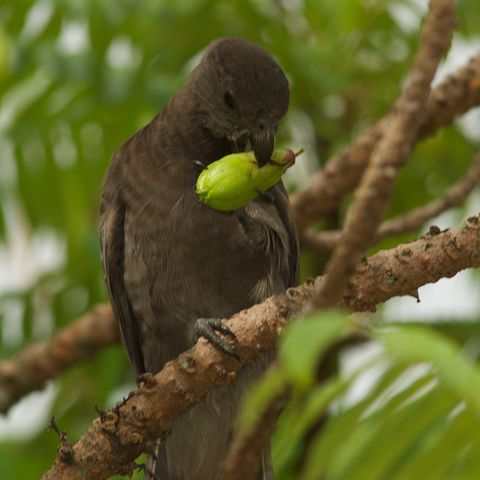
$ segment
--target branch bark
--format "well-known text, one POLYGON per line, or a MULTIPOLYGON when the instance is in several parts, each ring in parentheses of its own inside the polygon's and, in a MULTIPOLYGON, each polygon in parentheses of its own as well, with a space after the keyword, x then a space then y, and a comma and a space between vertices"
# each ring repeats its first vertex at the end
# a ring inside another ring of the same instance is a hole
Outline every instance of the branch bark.
MULTIPOLYGON (((385 117, 361 134, 349 148, 327 162, 324 168, 314 175, 308 187, 292 194, 291 201, 295 214, 298 229, 301 237, 306 227, 315 221, 336 211, 346 195, 355 189, 359 182, 375 146, 382 137, 386 123, 385 117)), ((440 128, 449 125, 457 118, 475 106, 480 105, 480 54, 476 54, 463 68, 448 76, 432 90, 426 108, 426 115, 419 130, 418 139, 431 135, 440 128)))
MULTIPOLYGON (((223 355, 202 339, 191 349, 167 364, 161 372, 146 379, 136 392, 122 404, 96 419, 77 443, 66 452, 63 444, 51 469, 44 474, 44 479, 84 480, 103 479, 115 474, 126 474, 136 466, 132 463, 140 453, 145 452, 149 443, 167 434, 175 417, 205 396, 207 392, 219 385, 233 381, 241 367, 272 348, 288 320, 303 309, 323 280, 318 278, 265 301, 233 316, 227 323, 237 337, 240 361, 223 355)), ((480 266, 480 217, 472 217, 466 225, 438 233, 434 232, 417 241, 378 253, 358 266, 356 273, 347 286, 340 303, 355 311, 374 310, 377 304, 397 295, 417 295, 417 289, 422 285, 453 275, 466 268, 480 266)))
POLYGON ((97 307, 55 335, 51 340, 36 343, 26 348, 10 359, 0 362, 0 412, 4 413, 17 401, 23 396, 31 391, 43 388, 47 380, 57 377, 63 371, 72 365, 91 359, 93 355, 105 347, 118 342, 119 338, 112 311, 108 304, 97 307))
POLYGON ((384 129, 384 135, 373 150, 371 159, 347 215, 342 235, 337 247, 327 265, 325 280, 313 299, 313 308, 324 308, 335 305, 340 297, 347 281, 354 271, 362 253, 370 246, 378 226, 385 212, 393 190, 397 172, 406 160, 413 147, 426 112, 425 107, 430 91, 430 86, 441 58, 449 46, 453 30, 455 6, 454 0, 431 0, 428 14, 422 31, 419 49, 409 83, 397 102, 393 112, 387 120, 384 129))
MULTIPOLYGON (((109 304, 98 306, 81 318, 75 320, 48 341, 37 343, 26 348, 10 359, 0 362, 0 377, 1 407, 3 414, 23 396, 35 390, 43 388, 47 380, 55 378, 70 366, 91 360, 101 349, 119 341, 116 324, 109 304)), ((348 284, 343 297, 344 304, 354 311, 373 311, 376 305, 394 296, 401 295, 410 295, 417 296, 416 288, 426 283, 437 281, 440 277, 434 274, 427 277, 423 265, 440 265, 439 270, 445 269, 446 276, 451 276, 462 269, 476 267, 475 256, 479 254, 478 247, 470 236, 459 243, 457 234, 451 235, 458 228, 442 233, 441 239, 447 234, 448 240, 444 246, 459 245, 465 249, 458 263, 449 263, 441 265, 449 259, 449 254, 444 254, 437 244, 432 251, 430 239, 432 233, 423 238, 428 241, 423 244, 428 257, 424 257, 416 242, 402 245, 394 249, 380 252, 364 260, 357 268, 357 272, 348 284), (409 274, 420 275, 418 282, 409 280, 409 274), (422 262, 419 269, 411 270, 417 260, 422 262)), ((475 221, 474 217, 467 225, 469 229, 475 221)))
MULTIPOLYGON (((420 228, 428 221, 449 209, 461 205, 473 189, 477 184, 480 178, 480 152, 475 158, 472 165, 461 179, 447 190, 446 194, 442 198, 434 200, 405 214, 384 222, 378 229, 374 237, 374 243, 386 238, 417 230, 420 228)), ((304 246, 315 251, 330 251, 334 249, 339 242, 342 232, 340 231, 327 231, 317 232, 307 229, 304 234, 304 246)))

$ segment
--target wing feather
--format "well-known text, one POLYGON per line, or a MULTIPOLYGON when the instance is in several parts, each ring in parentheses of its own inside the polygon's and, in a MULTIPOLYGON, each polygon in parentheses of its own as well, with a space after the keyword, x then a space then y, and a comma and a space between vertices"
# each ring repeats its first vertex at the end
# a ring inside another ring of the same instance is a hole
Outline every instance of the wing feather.
POLYGON ((145 373, 144 359, 141 347, 142 343, 140 327, 134 313, 124 282, 124 263, 125 233, 124 229, 126 206, 119 197, 108 201, 102 200, 100 227, 101 252, 105 281, 114 313, 119 324, 121 335, 132 365, 137 375, 145 373))
POLYGON ((288 199, 288 195, 282 181, 270 191, 274 197, 274 202, 281 220, 287 232, 289 245, 289 255, 288 262, 289 268, 285 275, 286 275, 285 282, 288 287, 293 287, 299 285, 299 243, 294 216, 288 199))

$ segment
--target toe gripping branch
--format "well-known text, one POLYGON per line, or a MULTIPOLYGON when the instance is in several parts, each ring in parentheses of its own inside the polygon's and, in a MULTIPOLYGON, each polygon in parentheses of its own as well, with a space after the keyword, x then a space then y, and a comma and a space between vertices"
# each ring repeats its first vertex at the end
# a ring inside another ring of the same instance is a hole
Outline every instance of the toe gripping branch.
POLYGON ((223 323, 220 318, 198 318, 194 327, 192 336, 195 343, 202 337, 206 339, 215 347, 222 352, 239 360, 240 358, 237 352, 225 339, 218 335, 220 333, 233 340, 236 340, 235 334, 231 331, 229 327, 223 323))

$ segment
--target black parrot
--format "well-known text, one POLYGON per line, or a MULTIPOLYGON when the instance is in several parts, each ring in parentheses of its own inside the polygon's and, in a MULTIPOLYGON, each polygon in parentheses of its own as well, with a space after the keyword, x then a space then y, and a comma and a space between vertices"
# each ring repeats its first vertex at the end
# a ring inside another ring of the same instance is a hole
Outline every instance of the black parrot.
MULTIPOLYGON (((216 212, 198 201, 195 190, 199 164, 208 164, 230 153, 243 150, 250 143, 260 166, 269 161, 273 151, 277 125, 288 109, 289 84, 282 70, 270 54, 258 46, 239 38, 221 38, 211 44, 183 88, 153 120, 124 143, 114 155, 106 177, 101 203, 101 250, 106 284, 127 352, 137 375, 159 371, 165 363, 192 346, 197 337, 203 336, 225 351, 232 353, 227 344, 215 333, 225 329, 218 319, 224 318, 297 284, 298 272, 298 242, 292 213, 284 187, 280 183, 242 209, 229 213, 216 212)), ((245 387, 265 366, 267 358, 255 365, 245 368, 233 384, 213 390, 205 400, 176 419, 170 435, 158 446, 156 457, 151 466, 157 478, 164 480, 215 480, 218 475, 218 468, 227 451, 238 404, 245 387)), ((273 478, 268 451, 259 460, 259 479, 273 478)))

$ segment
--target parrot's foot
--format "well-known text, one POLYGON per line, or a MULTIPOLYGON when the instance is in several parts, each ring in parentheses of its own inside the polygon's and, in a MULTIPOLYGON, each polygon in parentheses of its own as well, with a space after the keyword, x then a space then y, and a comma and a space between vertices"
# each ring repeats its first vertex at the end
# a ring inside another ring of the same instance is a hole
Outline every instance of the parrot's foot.
POLYGON ((217 331, 235 340, 235 334, 231 331, 229 327, 222 323, 221 319, 217 318, 198 318, 194 326, 192 336, 195 343, 197 342, 200 337, 206 338, 209 342, 219 350, 239 360, 239 356, 234 348, 228 344, 225 340, 218 336, 217 331))

